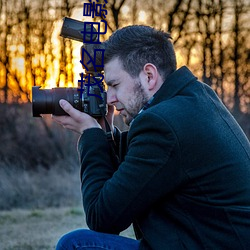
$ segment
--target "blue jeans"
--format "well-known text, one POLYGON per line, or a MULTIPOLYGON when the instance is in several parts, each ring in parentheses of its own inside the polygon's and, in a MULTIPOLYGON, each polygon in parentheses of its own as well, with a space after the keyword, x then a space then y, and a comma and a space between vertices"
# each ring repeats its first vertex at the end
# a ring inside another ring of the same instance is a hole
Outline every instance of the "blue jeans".
POLYGON ((56 247, 56 250, 74 250, 72 249, 83 250, 103 249, 116 250, 138 250, 140 241, 125 237, 111 234, 101 233, 85 229, 80 229, 71 232, 63 236, 59 241, 56 247))

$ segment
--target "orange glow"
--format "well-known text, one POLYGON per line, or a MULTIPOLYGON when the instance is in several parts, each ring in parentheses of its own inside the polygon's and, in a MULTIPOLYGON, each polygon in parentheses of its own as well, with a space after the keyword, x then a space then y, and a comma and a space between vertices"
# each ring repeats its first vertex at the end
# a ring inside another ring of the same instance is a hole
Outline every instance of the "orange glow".
POLYGON ((125 16, 127 16, 129 14, 130 10, 130 8, 126 5, 124 5, 121 9, 121 13, 125 16))
MULTIPOLYGON (((68 40, 60 37, 60 33, 62 24, 62 20, 54 22, 52 27, 48 27, 53 30, 51 36, 43 48, 40 42, 40 38, 35 34, 31 34, 32 38, 30 48, 25 48, 24 44, 17 44, 24 42, 19 37, 14 38, 12 43, 17 43, 11 45, 12 41, 8 42, 9 65, 8 80, 8 101, 12 101, 27 102, 30 97, 20 91, 26 92, 30 95, 33 84, 43 88, 66 87, 78 87, 79 73, 84 72, 80 60, 80 50, 82 43, 71 40, 72 44, 72 57, 68 40), (66 48, 63 54, 64 58, 62 58, 62 44, 66 48), (36 48, 36 42, 40 47, 36 48), (32 57, 27 59, 25 57, 32 57)), ((191 20, 191 14, 184 26, 184 31, 188 31, 186 39, 190 38, 190 42, 196 41, 191 49, 189 41, 184 42, 185 34, 181 37, 178 29, 172 29, 171 35, 176 43, 177 68, 187 64, 193 70, 194 74, 201 78, 203 73, 203 64, 202 53, 204 36, 196 30, 197 27, 196 20, 191 20)), ((119 16, 120 23, 120 27, 131 24, 133 16, 135 24, 146 24, 150 25, 154 24, 156 28, 160 28, 166 31, 168 28, 168 20, 166 14, 168 10, 162 15, 161 9, 156 10, 148 8, 150 6, 140 6, 139 2, 132 2, 130 1, 122 6, 119 16)), ((229 77, 224 76, 223 85, 224 94, 233 100, 232 93, 234 92, 233 85, 234 79, 229 77)), ((81 8, 74 8, 72 12, 72 18, 84 21, 95 21, 90 17, 83 17, 82 5, 81 8)), ((230 45, 231 33, 226 31, 221 37, 222 47, 225 48, 230 45)), ((6 75, 4 67, 0 72, 0 86, 2 90, 5 85, 6 75)), ((114 30, 113 18, 111 11, 108 12, 109 18, 109 23, 114 30)), ((232 61, 231 59, 224 63, 228 66, 224 70, 233 69, 232 61)), ((47 11, 53 16, 57 16, 57 10, 51 8, 47 11)), ((0 102, 5 101, 4 90, 0 91, 0 102)), ((216 25, 213 21, 208 28, 214 31, 216 25)), ((100 39, 105 40, 112 32, 108 30, 107 34, 100 39)), ((231 26, 231 16, 226 23, 229 29, 231 26)), ((173 19, 173 27, 178 24, 178 18, 173 19)), ((211 65, 211 58, 208 56, 206 60, 207 64, 211 65)), ((15 30, 16 33, 21 34, 23 30, 15 30)), ((171 9, 171 2, 165 4, 171 9)), ((220 70, 214 74, 220 76, 220 70)), ((2 15, 3 21, 7 17, 2 15)), ((158 1, 154 4, 158 4, 162 1, 158 1)), ((165 6, 163 0, 161 6, 165 6)), ((231 75, 227 71, 225 75, 231 75)), ((205 28, 199 27, 203 30, 205 28)))
POLYGON ((145 11, 141 10, 140 12, 139 10, 139 15, 138 20, 139 22, 146 23, 147 17, 147 13, 145 11))
POLYGON ((185 59, 182 53, 180 52, 182 51, 177 50, 179 51, 176 51, 177 66, 178 68, 184 65, 185 63, 185 59))
POLYGON ((20 73, 25 74, 25 61, 23 57, 15 57, 12 61, 13 65, 14 65, 13 69, 18 71, 20 73))

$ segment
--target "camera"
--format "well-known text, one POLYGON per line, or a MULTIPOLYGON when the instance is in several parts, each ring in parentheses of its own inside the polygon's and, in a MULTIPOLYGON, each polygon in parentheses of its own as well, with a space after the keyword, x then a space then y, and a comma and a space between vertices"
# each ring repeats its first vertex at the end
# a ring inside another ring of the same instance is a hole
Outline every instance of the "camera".
MULTIPOLYGON (((32 105, 33 117, 41 117, 41 114, 68 115, 59 105, 59 99, 66 99, 73 107, 80 111, 88 114, 96 118, 105 116, 107 109, 107 94, 104 88, 104 82, 102 81, 103 77, 100 77, 103 67, 94 67, 92 63, 89 63, 89 57, 81 55, 85 66, 88 62, 88 72, 84 74, 85 78, 89 80, 87 86, 82 86, 79 88, 63 88, 41 89, 40 86, 36 86, 32 87, 32 105)), ((96 30, 85 23, 80 21, 65 17, 63 23, 60 36, 78 41, 83 41, 83 37, 82 33, 86 31, 86 34, 93 32, 92 36, 85 36, 85 41, 93 41, 96 37, 96 30)), ((102 44, 92 45, 94 44, 85 44, 84 47, 88 52, 91 57, 93 55, 95 47, 100 51, 102 47, 102 44)), ((96 53, 97 61, 99 60, 100 54, 96 53)))
POLYGON ((60 99, 65 99, 76 109, 97 118, 105 115, 107 110, 106 103, 106 92, 101 93, 98 86, 90 86, 89 91, 85 90, 81 93, 77 88, 60 88, 44 89, 40 89, 40 86, 36 86, 32 88, 32 101, 33 117, 39 117, 43 114, 51 114, 60 116, 61 115, 69 115, 60 107, 59 102, 60 99), (97 92, 101 98, 97 97, 97 92))

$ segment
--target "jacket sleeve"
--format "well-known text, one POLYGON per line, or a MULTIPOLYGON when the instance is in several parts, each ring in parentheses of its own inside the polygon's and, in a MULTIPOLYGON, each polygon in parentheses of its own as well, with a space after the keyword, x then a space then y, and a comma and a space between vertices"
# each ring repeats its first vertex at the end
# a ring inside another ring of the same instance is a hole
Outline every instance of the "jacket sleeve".
POLYGON ((116 171, 113 165, 111 153, 109 145, 104 133, 101 129, 94 128, 85 131, 79 141, 78 148, 81 161, 81 170, 82 192, 83 204, 86 215, 86 220, 90 229, 103 232, 117 234, 124 230, 137 218, 148 211, 157 202, 181 184, 185 179, 180 169, 176 164, 178 161, 178 144, 174 133, 165 121, 158 115, 148 113, 144 115, 143 113, 135 119, 128 135, 128 150, 124 160, 116 171))

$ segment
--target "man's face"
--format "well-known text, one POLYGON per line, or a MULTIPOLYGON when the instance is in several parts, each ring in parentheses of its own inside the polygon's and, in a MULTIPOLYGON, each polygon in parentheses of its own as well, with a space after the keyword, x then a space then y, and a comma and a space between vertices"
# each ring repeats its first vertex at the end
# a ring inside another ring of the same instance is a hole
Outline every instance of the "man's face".
POLYGON ((122 64, 117 57, 106 64, 104 68, 105 74, 105 81, 108 86, 107 96, 107 100, 108 104, 116 106, 116 110, 120 112, 124 119, 124 122, 128 125, 138 113, 140 110, 149 99, 149 97, 143 84, 144 84, 142 77, 138 76, 138 78, 132 78, 123 68, 122 64))

